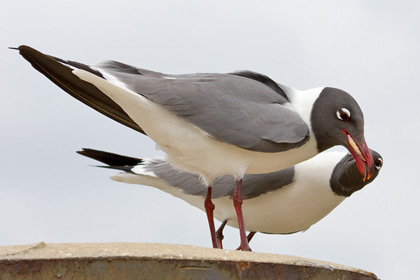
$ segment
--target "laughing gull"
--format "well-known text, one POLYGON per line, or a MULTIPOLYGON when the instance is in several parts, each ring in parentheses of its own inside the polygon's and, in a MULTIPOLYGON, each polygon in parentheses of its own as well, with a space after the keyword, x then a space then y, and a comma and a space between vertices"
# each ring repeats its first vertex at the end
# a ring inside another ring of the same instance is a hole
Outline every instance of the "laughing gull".
POLYGON ((345 91, 329 87, 300 91, 281 85, 264 75, 248 71, 223 74, 205 73, 201 74, 170 75, 135 67, 115 61, 107 61, 91 66, 46 55, 26 46, 19 46, 18 51, 36 69, 72 96, 109 117, 152 138, 167 155, 169 162, 181 170, 199 175, 208 188, 205 204, 214 248, 216 244, 213 218, 212 185, 214 178, 225 175, 232 175, 235 179, 235 190, 233 194, 233 201, 237 215, 240 233, 242 250, 250 250, 246 237, 242 211, 242 179, 245 173, 254 174, 266 173, 284 169, 314 156, 320 152, 336 145, 344 145, 354 157, 363 180, 370 180, 374 167, 372 157, 364 138, 364 123, 363 114, 357 102, 345 91))
MULTIPOLYGON (((323 218, 345 199, 375 179, 383 163, 381 155, 371 149, 375 167, 370 180, 363 180, 359 174, 357 164, 352 156, 343 152, 324 152, 306 161, 289 168, 276 172, 264 174, 246 174, 243 179, 243 184, 242 188, 244 220, 246 229, 250 231, 249 241, 256 232, 261 232, 275 234, 284 234, 293 233, 305 230, 323 218)), ((111 177, 114 181, 151 186, 168 193, 183 200, 200 209, 205 211, 203 202, 207 193, 207 186, 202 183, 198 175, 180 171, 162 158, 141 159, 90 149, 84 149, 78 153, 106 164, 104 167, 125 171, 111 177)), ((217 234, 218 248, 222 247, 223 229, 226 224, 234 227, 238 227, 231 201, 234 190, 234 177, 225 175, 214 180, 212 198, 215 205, 215 218, 222 222, 217 234)))

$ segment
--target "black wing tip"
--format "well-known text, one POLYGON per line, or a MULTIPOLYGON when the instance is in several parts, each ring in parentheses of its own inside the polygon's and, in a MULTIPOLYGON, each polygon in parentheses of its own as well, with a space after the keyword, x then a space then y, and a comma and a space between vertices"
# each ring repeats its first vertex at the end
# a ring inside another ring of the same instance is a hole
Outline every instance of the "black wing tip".
POLYGON ((20 45, 17 47, 8 47, 8 49, 15 50, 17 50, 21 52, 24 51, 36 51, 35 49, 26 45, 20 45))
POLYGON ((82 154, 86 152, 93 151, 99 151, 101 150, 97 150, 89 148, 83 148, 80 150, 75 152, 82 154))
POLYGON ((104 155, 113 155, 112 153, 106 152, 99 150, 88 148, 83 148, 80 150, 75 152, 77 153, 84 156, 100 161, 98 158, 103 156, 104 155))
POLYGON ((76 153, 81 154, 81 155, 89 157, 89 154, 94 151, 98 151, 96 150, 95 150, 87 148, 82 148, 82 150, 76 151, 76 153))
POLYGON ((32 65, 32 67, 45 76, 51 81, 70 95, 88 106, 110 118, 139 132, 145 134, 141 127, 137 124, 125 113, 121 107, 97 88, 91 84, 80 79, 72 72, 74 68, 73 67, 82 69, 100 77, 104 78, 100 72, 91 68, 87 65, 80 63, 64 60, 50 55, 44 54, 35 49, 25 45, 22 45, 16 48, 21 56, 32 65))
POLYGON ((97 150, 89 148, 82 148, 82 150, 78 151, 76 151, 77 153, 101 162, 106 164, 110 167, 123 166, 134 166, 139 164, 143 162, 143 159, 132 157, 125 156, 113 153, 97 150))

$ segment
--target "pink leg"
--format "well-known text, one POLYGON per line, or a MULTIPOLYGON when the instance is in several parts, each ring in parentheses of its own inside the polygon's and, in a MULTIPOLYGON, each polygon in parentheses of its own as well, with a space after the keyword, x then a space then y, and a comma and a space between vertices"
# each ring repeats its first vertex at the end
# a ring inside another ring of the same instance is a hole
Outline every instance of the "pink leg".
POLYGON ((205 208, 209 225, 212 242, 213 248, 218 248, 216 241, 215 225, 214 224, 213 212, 215 208, 215 207, 211 200, 212 187, 210 186, 209 185, 208 190, 204 203, 205 208))
MULTIPOLYGON (((256 233, 257 232, 253 231, 249 233, 247 237, 248 243, 249 243, 256 233)), ((240 250, 240 245, 239 247, 235 250, 240 250)))
POLYGON ((217 246, 219 249, 223 249, 222 241, 224 237, 223 234, 223 230, 226 224, 227 224, 227 220, 224 220, 222 224, 220 226, 216 232, 216 236, 217 246))
POLYGON ((251 251, 251 249, 249 246, 246 234, 244 222, 243 218, 242 207, 243 200, 242 199, 242 179, 237 181, 236 182, 236 186, 233 195, 233 201, 237 216, 238 224, 240 233, 241 243, 239 249, 243 251, 251 251))

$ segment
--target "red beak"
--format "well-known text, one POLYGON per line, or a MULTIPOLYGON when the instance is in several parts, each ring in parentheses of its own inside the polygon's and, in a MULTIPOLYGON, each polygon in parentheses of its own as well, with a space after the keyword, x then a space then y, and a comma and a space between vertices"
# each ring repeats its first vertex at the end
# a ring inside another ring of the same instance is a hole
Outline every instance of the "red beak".
POLYGON ((355 158, 357 167, 361 175, 362 175, 363 181, 368 180, 371 178, 374 168, 373 158, 369 149, 365 141, 361 145, 352 137, 350 133, 342 129, 342 131, 345 135, 348 143, 347 147, 350 152, 353 156, 355 158))

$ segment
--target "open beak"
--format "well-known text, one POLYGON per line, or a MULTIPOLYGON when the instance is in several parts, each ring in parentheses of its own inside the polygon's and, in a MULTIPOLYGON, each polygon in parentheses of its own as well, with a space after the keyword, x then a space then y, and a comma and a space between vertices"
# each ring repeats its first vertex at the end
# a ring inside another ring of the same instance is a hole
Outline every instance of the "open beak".
POLYGON ((342 129, 342 131, 345 135, 348 143, 347 147, 350 152, 356 160, 356 164, 360 174, 362 175, 363 181, 368 180, 371 178, 374 168, 373 159, 370 151, 365 141, 361 145, 352 137, 350 133, 342 129))

